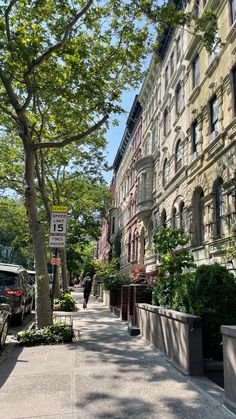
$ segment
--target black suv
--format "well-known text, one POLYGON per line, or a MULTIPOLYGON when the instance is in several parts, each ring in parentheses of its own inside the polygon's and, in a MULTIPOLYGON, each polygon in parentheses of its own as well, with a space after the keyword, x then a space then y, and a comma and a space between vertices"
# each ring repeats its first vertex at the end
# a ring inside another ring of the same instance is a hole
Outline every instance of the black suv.
POLYGON ((17 320, 18 324, 22 323, 25 313, 30 313, 34 304, 34 288, 30 282, 27 271, 21 266, 17 265, 13 265, 0 263, 0 303, 5 303, 10 305, 11 309, 12 318, 17 320))

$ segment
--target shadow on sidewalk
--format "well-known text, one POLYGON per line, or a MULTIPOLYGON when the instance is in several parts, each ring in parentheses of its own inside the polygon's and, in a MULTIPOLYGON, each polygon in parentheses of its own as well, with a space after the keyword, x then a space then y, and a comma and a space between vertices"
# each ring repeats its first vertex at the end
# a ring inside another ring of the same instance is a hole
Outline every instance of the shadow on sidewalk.
POLYGON ((23 349, 23 347, 18 346, 17 347, 15 343, 9 343, 2 354, 0 354, 0 388, 2 387, 9 377, 14 369, 17 362, 27 362, 29 361, 18 360, 18 358, 21 353, 23 349))

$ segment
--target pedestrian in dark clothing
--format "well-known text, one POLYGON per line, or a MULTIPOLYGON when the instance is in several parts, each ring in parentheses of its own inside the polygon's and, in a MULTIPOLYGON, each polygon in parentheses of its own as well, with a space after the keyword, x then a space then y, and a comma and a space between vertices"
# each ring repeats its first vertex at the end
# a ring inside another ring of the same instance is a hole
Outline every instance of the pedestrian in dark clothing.
POLYGON ((83 281, 84 291, 84 300, 83 307, 84 309, 88 306, 87 305, 91 291, 92 285, 92 280, 89 273, 87 273, 83 281))

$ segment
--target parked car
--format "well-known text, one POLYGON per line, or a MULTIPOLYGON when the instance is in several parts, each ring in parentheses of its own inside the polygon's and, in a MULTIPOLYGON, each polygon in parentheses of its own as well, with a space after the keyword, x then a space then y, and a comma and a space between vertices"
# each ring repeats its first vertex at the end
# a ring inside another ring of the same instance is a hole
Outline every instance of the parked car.
MULTIPOLYGON (((31 284, 35 287, 36 285, 36 272, 32 270, 28 270, 27 272, 28 272, 29 279, 31 284)), ((51 274, 48 274, 49 278, 49 283, 50 295, 51 297, 52 291, 53 279, 51 274)))
POLYGON ((4 346, 6 339, 9 327, 11 316, 11 308, 9 304, 1 304, 0 302, 0 349, 4 346))
POLYGON ((11 310, 12 318, 16 320, 18 324, 21 324, 26 313, 30 313, 33 307, 34 303, 35 294, 34 287, 30 282, 26 269, 19 265, 7 264, 0 263, 0 303, 5 303, 10 305, 11 310))
POLYGON ((33 285, 35 285, 36 277, 36 272, 32 270, 27 270, 28 275, 30 283, 33 285))

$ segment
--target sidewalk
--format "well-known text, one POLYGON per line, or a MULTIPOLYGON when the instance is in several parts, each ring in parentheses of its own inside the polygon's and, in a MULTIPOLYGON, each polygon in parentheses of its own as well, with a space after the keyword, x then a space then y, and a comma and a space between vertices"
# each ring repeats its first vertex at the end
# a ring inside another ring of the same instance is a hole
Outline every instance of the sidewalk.
POLYGON ((215 385, 207 386, 208 380, 196 379, 190 380, 182 375, 161 356, 138 337, 131 337, 127 332, 127 325, 123 323, 112 314, 100 303, 90 298, 87 311, 82 309, 82 293, 76 294, 79 300, 79 311, 74 314, 74 327, 80 331, 80 337, 75 344, 26 348, 17 347, 8 352, 8 356, 0 365, 0 419, 30 418, 63 419, 71 418, 96 419, 115 418, 126 419, 130 418, 143 419, 189 419, 193 418, 216 419, 231 419, 236 418, 221 405, 221 390, 215 385), (216 399, 210 396, 197 386, 202 383, 216 399))

